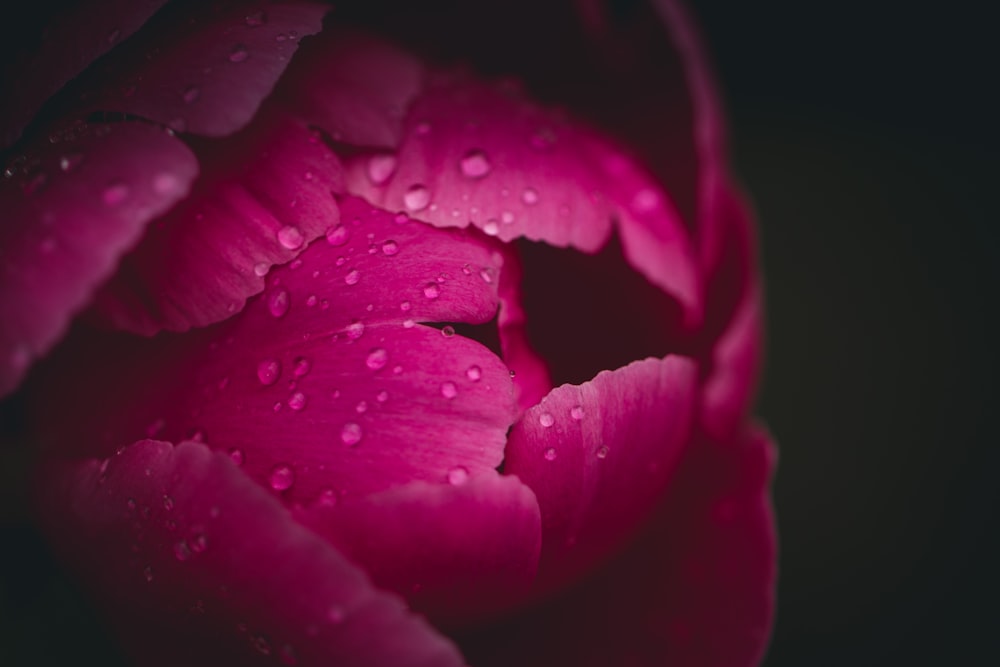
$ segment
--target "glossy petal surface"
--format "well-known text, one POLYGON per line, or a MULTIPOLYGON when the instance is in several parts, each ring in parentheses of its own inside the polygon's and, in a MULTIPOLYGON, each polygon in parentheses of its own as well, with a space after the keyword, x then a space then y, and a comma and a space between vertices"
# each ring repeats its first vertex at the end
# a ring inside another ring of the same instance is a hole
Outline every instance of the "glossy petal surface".
POLYGON ((273 265, 291 261, 310 243, 340 222, 339 208, 331 191, 342 188, 340 160, 302 124, 288 116, 274 115, 231 138, 201 145, 203 172, 190 197, 152 225, 138 247, 125 258, 117 275, 98 295, 96 308, 100 318, 119 328, 149 336, 162 329, 181 331, 218 322, 241 310, 247 298, 264 290, 264 277, 273 265))
POLYGON ((468 625, 524 599, 536 575, 541 541, 541 523, 535 495, 516 478, 487 471, 472 477, 465 467, 457 466, 448 471, 446 485, 415 482, 370 496, 359 502, 344 501, 333 505, 324 497, 308 509, 297 512, 297 518, 319 532, 362 567, 378 586, 405 596, 414 610, 427 614, 439 625, 468 625))
POLYGON ((298 664, 453 666, 464 663, 453 645, 405 609, 401 599, 375 589, 365 574, 309 530, 297 524, 281 504, 243 475, 225 454, 214 453, 200 443, 172 444, 148 440, 135 443, 107 461, 55 462, 43 471, 40 493, 46 527, 62 554, 109 610, 111 621, 136 660, 151 665, 298 664))
POLYGON ((0 186, 0 208, 5 216, 0 231, 0 264, 5 275, 0 283, 0 299, 5 311, 0 326, 0 396, 14 389, 34 359, 48 351, 68 327, 71 317, 84 307, 99 284, 109 277, 123 254, 140 238, 148 222, 186 195, 199 167, 186 145, 155 127, 134 122, 109 125, 71 125, 48 143, 13 160, 0 186))
POLYGON ((207 330, 143 340, 107 335, 88 341, 83 331, 52 365, 55 375, 39 398, 67 406, 67 417, 56 425, 39 415, 44 438, 55 446, 66 441, 64 428, 92 436, 81 443, 91 452, 106 452, 124 439, 156 436, 176 440, 199 436, 213 448, 232 452, 250 476, 294 502, 311 502, 329 487, 339 494, 364 495, 417 479, 445 483, 449 469, 464 465, 472 477, 501 463, 506 434, 515 412, 511 381, 504 363, 479 343, 417 322, 486 322, 497 310, 496 283, 496 257, 486 240, 457 230, 440 230, 375 209, 355 199, 344 202, 344 225, 309 247, 297 261, 269 273, 267 290, 237 317, 207 330))
POLYGON ((536 406, 526 411, 510 433, 504 472, 519 476, 537 494, 543 521, 543 549, 539 588, 546 591, 569 582, 620 547, 657 503, 690 436, 696 400, 697 370, 692 360, 671 356, 661 360, 648 358, 612 372, 604 371, 582 386, 564 385, 553 390, 536 406))
POLYGON ((769 635, 773 616, 776 548, 773 513, 769 503, 768 483, 775 457, 767 435, 753 431, 732 442, 695 441, 685 450, 667 495, 636 543, 587 582, 556 599, 505 624, 462 641, 469 663, 484 667, 519 664, 531 667, 564 664, 596 667, 610 664, 643 667, 667 665, 682 667, 750 667, 759 663, 769 635))
POLYGON ((127 112, 164 124, 177 131, 215 137, 231 134, 248 123, 288 65, 298 46, 298 38, 318 32, 326 8, 317 3, 295 0, 281 3, 258 2, 221 5, 202 5, 192 18, 189 8, 168 9, 148 25, 146 29, 88 75, 80 87, 86 92, 83 110, 127 112))

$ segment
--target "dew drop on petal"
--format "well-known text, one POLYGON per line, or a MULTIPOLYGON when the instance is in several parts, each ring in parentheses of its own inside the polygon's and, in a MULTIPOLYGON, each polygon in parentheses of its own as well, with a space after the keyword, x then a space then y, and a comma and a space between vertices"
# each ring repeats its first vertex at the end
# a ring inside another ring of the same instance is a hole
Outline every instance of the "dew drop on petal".
POLYGON ((609 448, 603 444, 597 449, 596 454, 597 458, 602 460, 606 458, 609 452, 609 448))
POLYGON ((355 446, 361 441, 363 433, 360 425, 356 423, 350 422, 343 426, 340 436, 343 443, 348 446, 355 446))
POLYGON ((554 418, 552 414, 545 412, 547 413, 542 413, 539 417, 539 422, 543 427, 548 428, 554 425, 554 418))
POLYGON ((305 408, 307 401, 307 397, 301 392, 296 392, 290 396, 287 402, 289 407, 293 410, 299 411, 305 408))
POLYGON ((245 20, 246 25, 250 27, 259 27, 267 22, 267 17, 264 11, 258 11, 253 13, 246 15, 245 20))
POLYGON ((490 173, 492 166, 486 154, 482 150, 474 149, 467 152, 462 158, 460 162, 460 169, 463 175, 469 178, 482 178, 486 176, 490 173))
POLYGON ((247 60, 249 53, 246 46, 242 44, 236 44, 231 50, 228 57, 229 61, 233 63, 241 63, 247 60))
POLYGON ((345 245, 350 237, 350 230, 343 225, 337 225, 329 228, 326 233, 327 242, 331 245, 337 247, 345 245))
POLYGON ((283 288, 278 288, 269 294, 267 300, 268 309, 272 316, 279 318, 283 317, 288 312, 290 301, 288 291, 283 288))
POLYGON ((173 549, 175 557, 177 560, 182 562, 188 560, 191 556, 191 551, 186 541, 182 540, 175 544, 173 549))
POLYGON ((482 369, 477 365, 471 365, 466 371, 466 377, 472 382, 478 382, 482 377, 482 369))
POLYGON ((115 206, 122 203, 129 195, 129 187, 123 183, 117 183, 109 186, 103 191, 102 198, 105 204, 109 206, 115 206))
POLYGON ((361 337, 364 332, 364 324, 356 319, 346 328, 346 332, 349 339, 356 340, 361 337))
POLYGON ((293 226, 286 226, 277 232, 277 238, 281 246, 289 250, 295 250, 301 247, 304 242, 304 238, 300 230, 293 226))
POLYGON ((557 452, 556 452, 555 448, 548 448, 544 451, 543 455, 546 460, 551 461, 555 460, 557 456, 557 452))
POLYGON ((329 507, 335 506, 337 504, 338 500, 336 492, 332 489, 327 488, 322 490, 319 495, 317 501, 319 505, 329 507))
POLYGON ((390 154, 373 155, 368 161, 367 168, 367 173, 369 178, 374 185, 381 185, 387 181, 395 171, 397 162, 395 156, 390 154))
POLYGON ((485 222, 483 226, 483 230, 487 235, 492 236, 496 236, 499 232, 499 225, 496 220, 490 219, 485 222))
POLYGON ((381 244, 381 249, 384 255, 388 256, 392 256, 397 254, 399 250, 398 244, 392 240, 387 240, 381 244))
POLYGON ((454 399, 457 395, 457 386, 452 382, 448 381, 441 384, 440 388, 440 392, 443 397, 449 399, 454 399))
POLYGON ((62 156, 59 161, 60 170, 67 173, 75 169, 83 161, 84 157, 82 154, 76 153, 62 156))
POLYGON ((584 410, 582 406, 577 405, 571 408, 570 413, 571 418, 576 421, 581 421, 584 415, 584 410))
POLYGON ((242 466, 245 459, 243 452, 239 449, 234 448, 229 451, 229 455, 232 461, 238 466, 242 466))
POLYGON ((352 286, 358 283, 361 275, 359 270, 353 269, 344 276, 344 283, 347 285, 352 286))
POLYGON ((269 481, 272 488, 277 491, 284 491, 290 488, 294 483, 294 473, 290 467, 283 464, 279 464, 273 468, 270 474, 269 481))
POLYGON ((446 325, 441 329, 441 333, 443 337, 449 338, 455 336, 455 331, 454 327, 450 325, 446 325))
POLYGON ((467 482, 469 474, 467 468, 460 466, 456 466, 448 471, 447 476, 447 480, 451 485, 458 486, 465 484, 467 482))
POLYGON ((258 364, 257 371, 257 376, 262 385, 268 386, 273 385, 280 377, 282 367, 280 361, 273 359, 265 359, 258 364))
POLYGON ((143 574, 144 578, 147 583, 152 582, 153 578, 153 573, 151 567, 147 565, 143 570, 143 574))
POLYGON ((267 262, 259 262, 254 265, 253 272, 258 277, 264 277, 268 272, 270 267, 267 262))
POLYGON ((402 325, 404 328, 409 329, 414 327, 416 323, 414 319, 410 318, 407 319, 402 322, 402 325))
POLYGON ((185 104, 191 104, 198 100, 200 96, 200 90, 197 86, 191 85, 184 90, 182 94, 182 98, 185 104))
POLYGON ((404 204, 408 210, 414 212, 419 211, 427 207, 430 202, 430 194, 427 188, 420 184, 415 184, 408 189, 403 197, 404 204))
POLYGON ((399 307, 401 311, 406 312, 408 312, 411 308, 412 307, 410 302, 408 301, 405 301, 401 302, 399 307))
POLYGON ((296 378, 305 376, 309 373, 312 367, 311 361, 306 357, 299 356, 294 361, 293 373, 296 378))
POLYGON ((366 359, 366 366, 372 370, 378 370, 384 367, 388 360, 388 352, 383 348, 374 348, 369 353, 366 359))
POLYGON ((387 401, 389 397, 388 392, 382 389, 376 396, 376 402, 383 403, 387 401))
POLYGON ((424 296, 428 299, 437 299, 440 295, 440 291, 438 285, 434 283, 428 283, 423 289, 424 296))

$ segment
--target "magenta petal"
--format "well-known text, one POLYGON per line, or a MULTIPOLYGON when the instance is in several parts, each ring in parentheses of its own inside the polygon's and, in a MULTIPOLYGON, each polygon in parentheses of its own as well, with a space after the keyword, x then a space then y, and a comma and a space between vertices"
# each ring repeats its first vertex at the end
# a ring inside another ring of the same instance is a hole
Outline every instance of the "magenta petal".
POLYGON ((363 495, 413 480, 447 483, 448 470, 463 465, 472 476, 501 464, 505 437, 516 411, 508 367, 478 342, 418 322, 486 322, 496 314, 497 254, 483 238, 456 230, 440 230, 348 199, 343 204, 345 224, 311 245, 296 261, 269 273, 267 290, 236 317, 209 329, 145 340, 108 335, 89 348, 81 336, 52 365, 51 394, 39 399, 67 406, 58 424, 42 417, 43 440, 58 448, 77 441, 88 447, 87 454, 107 453, 114 443, 156 436, 176 441, 199 436, 214 449, 232 450, 250 476, 294 502, 310 502, 329 489, 352 496, 363 495), (92 437, 69 440, 65 429, 92 437))
POLYGON ((467 625, 485 614, 509 607, 527 594, 536 574, 541 543, 541 524, 537 502, 531 490, 515 478, 498 476, 493 470, 472 478, 464 467, 455 467, 448 472, 449 486, 415 482, 368 497, 361 501, 332 504, 324 497, 307 510, 298 511, 297 517, 324 536, 368 572, 378 586, 405 596, 414 610, 428 614, 436 624, 467 625))
POLYGON ((166 0, 103 0, 71 4, 54 13, 42 36, 42 44, 33 52, 24 54, 5 66, 2 80, 5 85, 0 86, 4 91, 4 102, 0 109, 0 150, 13 144, 47 99, 99 57, 134 33, 161 7, 166 4, 166 0))
POLYGON ((362 146, 394 148, 399 142, 404 114, 423 85, 424 69, 419 60, 394 46, 369 35, 337 29, 328 29, 305 45, 282 81, 279 96, 285 107, 308 122, 325 130, 335 141, 362 146))
POLYGON ((272 265, 291 261, 312 241, 340 222, 339 209, 330 189, 340 189, 342 181, 341 166, 337 157, 300 122, 280 115, 264 118, 254 127, 217 145, 205 148, 204 171, 189 199, 153 224, 139 246, 124 259, 120 273, 97 295, 96 312, 116 327, 149 336, 163 329, 180 331, 217 322, 242 309, 247 298, 264 290, 264 277, 272 265))
POLYGON ((159 129, 145 124, 123 123, 111 125, 73 126, 35 151, 13 161, 0 185, 0 206, 5 218, 0 230, 0 261, 6 272, 0 284, 0 301, 5 309, 0 325, 0 396, 14 389, 34 359, 45 353, 61 337, 72 316, 88 302, 94 289, 113 272, 122 254, 140 238, 148 222, 186 195, 199 167, 187 146, 159 129))
POLYGON ((326 7, 318 3, 294 0, 280 3, 235 3, 222 9, 205 3, 193 17, 189 11, 168 9, 88 76, 82 87, 86 91, 91 80, 98 89, 85 95, 84 110, 128 112, 162 123, 177 131, 216 137, 228 135, 240 129, 250 121, 265 97, 269 95, 297 49, 299 38, 319 32, 326 7))
POLYGON ((213 453, 199 443, 172 444, 147 440, 134 444, 109 460, 51 464, 43 473, 39 492, 47 531, 69 565, 77 570, 102 605, 138 664, 171 665, 253 664, 269 655, 280 664, 394 665, 461 665, 463 661, 453 645, 412 614, 395 596, 376 590, 364 573, 312 532, 296 523, 281 504, 247 479, 224 454, 213 453))
POLYGON ((557 587, 574 579, 602 558, 619 549, 660 498, 690 434, 696 398, 697 368, 690 359, 670 356, 662 360, 646 359, 612 372, 606 371, 580 386, 564 385, 555 389, 536 406, 526 411, 510 433, 504 472, 519 476, 537 495, 542 514, 543 546, 539 587, 543 590, 557 587))
POLYGON ((767 486, 775 455, 766 433, 752 432, 730 443, 698 441, 686 449, 668 492, 643 534, 632 546, 589 581, 546 605, 463 645, 470 662, 480 667, 498 667, 514 664, 536 667, 558 664, 600 667, 611 664, 638 667, 753 667, 759 663, 767 643, 774 612, 776 542, 774 519, 767 486))

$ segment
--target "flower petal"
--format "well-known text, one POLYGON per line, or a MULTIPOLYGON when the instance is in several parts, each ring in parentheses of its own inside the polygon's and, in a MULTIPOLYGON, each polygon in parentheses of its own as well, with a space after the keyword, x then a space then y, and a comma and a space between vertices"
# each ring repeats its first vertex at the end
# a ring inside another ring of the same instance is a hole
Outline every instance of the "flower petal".
POLYGON ((111 125, 73 125, 39 148, 12 161, 0 186, 0 210, 4 211, 4 223, 0 228, 0 262, 6 274, 0 285, 0 301, 6 309, 0 325, 0 396, 14 389, 34 359, 48 351, 64 332, 72 316, 88 302, 94 289, 112 273, 122 254, 140 238, 148 222, 186 195, 199 167, 187 146, 159 129, 145 124, 120 123, 111 125))
POLYGON ((665 193, 632 159, 593 132, 528 102, 509 84, 485 85, 452 75, 432 82, 415 103, 406 121, 404 138, 392 171, 374 168, 387 158, 382 153, 357 157, 348 166, 348 189, 392 210, 407 210, 419 218, 443 227, 473 225, 506 242, 521 237, 561 247, 571 246, 588 253, 596 253, 610 238, 613 220, 618 222, 627 259, 655 284, 682 303, 692 328, 701 320, 701 293, 695 257, 684 224, 665 193))
POLYGON ((662 360, 648 358, 612 372, 605 371, 581 386, 561 385, 521 417, 510 434, 504 471, 518 476, 536 493, 542 514, 543 540, 539 586, 544 591, 570 582, 621 546, 658 502, 690 435, 696 398, 697 368, 691 360, 671 355, 662 360))
POLYGON ((278 97, 283 104, 310 124, 322 128, 336 141, 360 146, 393 148, 398 145, 402 131, 402 120, 407 109, 423 85, 424 69, 419 60, 398 48, 371 35, 334 28, 328 29, 305 45, 282 81, 278 97))
POLYGON ((301 123, 286 116, 271 115, 247 130, 217 144, 201 146, 203 173, 189 199, 152 225, 138 247, 125 258, 118 274, 97 296, 96 310, 100 318, 119 328, 149 336, 163 329, 180 331, 221 321, 244 307, 247 298, 264 290, 264 277, 272 265, 287 262, 340 220, 339 208, 330 190, 342 187, 341 165, 335 155, 301 123))
POLYGON ((229 6, 201 5, 196 16, 191 16, 190 6, 182 5, 161 13, 140 33, 94 69, 79 85, 84 92, 83 111, 113 111, 133 114, 164 124, 177 131, 215 137, 228 135, 244 127, 254 115, 264 98, 269 95, 297 49, 299 38, 319 32, 326 7, 318 3, 293 0, 280 3, 234 3, 229 6))
POLYGON ((6 148, 14 143, 47 99, 99 57, 134 33, 161 7, 166 4, 166 0, 105 0, 101 2, 83 2, 70 4, 53 13, 42 35, 42 43, 32 52, 22 54, 11 63, 5 63, 1 88, 5 93, 4 103, 0 108, 0 149, 6 148))
POLYGON ((246 478, 226 456, 197 443, 172 444, 146 440, 127 447, 107 461, 57 462, 43 472, 40 494, 46 530, 70 566, 74 567, 105 607, 123 641, 140 664, 244 665, 269 654, 284 664, 395 665, 461 665, 463 661, 453 645, 408 611, 397 597, 375 589, 364 573, 309 530, 297 524, 285 508, 246 478))
POLYGON ((541 544, 541 524, 537 502, 531 490, 514 477, 486 474, 470 479, 465 468, 457 466, 448 472, 449 486, 416 482, 369 496, 360 502, 344 502, 334 505, 324 499, 296 513, 298 519, 328 539, 368 573, 379 587, 391 590, 407 598, 412 609, 428 615, 437 626, 466 625, 511 606, 525 597, 536 575, 541 544))
POLYGON ((503 362, 478 342, 415 322, 484 322, 492 318, 497 309, 495 256, 488 240, 458 230, 438 230, 351 199, 344 202, 345 226, 313 244, 293 263, 270 272, 267 291, 235 318, 208 329, 147 340, 100 335, 92 345, 81 335, 50 364, 54 378, 40 379, 39 402, 67 406, 58 424, 39 415, 43 442, 62 447, 71 428, 90 455, 109 452, 116 442, 154 436, 177 440, 200 436, 214 449, 232 451, 253 479, 280 492, 289 502, 310 502, 327 490, 361 496, 416 479, 445 484, 450 469, 464 465, 471 477, 494 470, 502 460, 506 432, 516 414, 511 381, 503 362))
POLYGON ((470 663, 482 666, 575 664, 584 667, 610 664, 649 667, 664 665, 710 667, 751 667, 760 663, 773 621, 776 543, 773 511, 769 502, 768 481, 775 456, 767 435, 756 430, 732 442, 697 441, 686 450, 667 494, 645 532, 627 551, 600 571, 594 578, 553 601, 461 643, 470 663))

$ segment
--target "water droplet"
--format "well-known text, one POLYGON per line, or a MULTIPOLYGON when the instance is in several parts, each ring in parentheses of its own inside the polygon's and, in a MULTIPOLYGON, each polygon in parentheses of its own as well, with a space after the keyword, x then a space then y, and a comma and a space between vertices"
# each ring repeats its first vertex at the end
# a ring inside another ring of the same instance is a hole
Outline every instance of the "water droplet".
POLYGON ((283 464, 279 464, 273 468, 270 475, 269 482, 272 488, 277 491, 284 491, 292 487, 294 480, 294 473, 290 467, 283 464))
POLYGON ((102 198, 106 205, 113 206, 120 204, 129 196, 129 187, 123 183, 116 183, 106 188, 103 192, 102 198))
POLYGON ((304 242, 304 238, 300 230, 293 226, 286 226, 277 232, 277 238, 280 244, 285 248, 289 250, 295 250, 301 247, 304 242))
POLYGON ((316 296, 317 295, 309 295, 311 296, 307 297, 306 302, 307 307, 313 307, 317 304, 318 300, 316 296))
POLYGON ((488 175, 492 169, 492 165, 484 152, 478 149, 474 149, 467 152, 460 161, 460 167, 462 174, 469 178, 482 178, 488 175))
POLYGON ((440 295, 440 291, 438 285, 434 283, 429 283, 423 288, 423 292, 426 298, 431 299, 437 299, 440 295))
POLYGON ((381 246, 381 249, 384 255, 388 256, 392 256, 397 254, 399 250, 399 246, 395 241, 391 240, 384 241, 381 246))
POLYGON ((188 542, 193 553, 202 553, 207 549, 208 543, 207 537, 203 532, 196 530, 193 533, 188 542))
POLYGON ((557 452, 556 452, 555 448, 547 448, 544 452, 543 456, 546 460, 551 461, 555 460, 557 456, 557 452))
POLYGON ((382 389, 376 396, 376 402, 383 403, 387 401, 389 397, 388 392, 382 389))
POLYGON ((294 361, 293 373, 296 378, 302 377, 308 374, 312 367, 311 361, 307 357, 299 356, 294 361))
POLYGON ((287 313, 290 303, 289 292, 283 288, 279 288, 274 290, 268 295, 267 302, 268 309, 272 316, 279 318, 283 317, 287 313))
POLYGON ((493 278, 492 271, 488 268, 483 268, 480 272, 480 276, 483 281, 488 284, 492 284, 493 278))
POLYGON ((59 164, 60 170, 67 173, 71 171, 81 164, 84 158, 83 154, 77 153, 70 154, 60 157, 59 164))
POLYGON ((268 262, 260 262, 255 264, 253 269, 254 273, 257 277, 264 277, 268 272, 270 268, 268 262))
POLYGON ((584 410, 582 406, 577 405, 571 408, 570 413, 571 418, 576 421, 581 421, 584 415, 584 410))
POLYGON ((457 466, 448 471, 447 475, 447 479, 449 483, 455 486, 459 486, 465 484, 468 479, 469 474, 467 469, 461 466, 457 466))
POLYGON ((509 211, 504 211, 501 215, 501 222, 506 225, 510 225, 515 221, 515 217, 513 213, 509 211))
POLYGON ((358 320, 354 320, 346 329, 346 333, 349 339, 356 340, 361 337, 364 331, 364 324, 358 320))
POLYGON ((454 327, 450 325, 446 325, 441 329, 441 333, 443 337, 449 338, 455 336, 455 331, 454 327))
POLYGON ((348 446, 354 446, 358 444, 362 438, 363 434, 361 426, 356 423, 351 422, 344 425, 341 431, 341 441, 348 446))
POLYGON ((545 412, 547 413, 542 413, 539 417, 539 422, 543 427, 548 428, 554 425, 554 418, 552 414, 545 412))
POLYGON ((638 191, 633 198, 631 204, 632 209, 638 213, 649 213, 656 210, 659 206, 660 198, 656 191, 649 188, 638 191))
POLYGON ((258 27, 265 24, 267 21, 267 17, 264 11, 259 11, 246 15, 245 20, 246 25, 250 27, 258 27))
POLYGON ((257 371, 257 376, 262 385, 268 386, 273 385, 279 378, 281 374, 281 364, 278 360, 272 359, 265 359, 258 364, 257 371))
POLYGON ((376 185, 381 185, 387 181, 392 175, 396 169, 397 161, 395 156, 390 154, 378 154, 371 157, 368 162, 367 167, 367 174, 372 183, 376 185))
POLYGON ((521 198, 523 203, 526 205, 533 205, 537 203, 539 198, 538 193, 534 188, 527 187, 523 190, 521 198))
POLYGON ((414 212, 419 211, 427 207, 430 202, 430 194, 428 190, 425 186, 419 184, 415 184, 408 189, 403 197, 405 207, 410 211, 414 212))
POLYGON ((403 371, 403 369, 401 365, 395 365, 392 370, 393 374, 398 375, 400 375, 403 371))
POLYGON ((284 665, 291 667, 298 664, 297 657, 292 646, 287 644, 285 644, 281 649, 279 653, 279 661, 284 665))
POLYGON ((302 410, 306 406, 307 398, 302 392, 296 392, 290 396, 287 402, 288 406, 293 410, 298 411, 302 410))
POLYGON ((233 63, 241 63, 247 60, 249 56, 249 53, 246 46, 242 44, 236 44, 232 49, 228 57, 229 61, 233 63))
POLYGON ((322 490, 319 495, 317 501, 320 506, 331 507, 337 504, 338 500, 336 492, 332 489, 327 488, 322 490))
POLYGON ((257 635, 252 638, 252 644, 259 653, 266 656, 271 654, 271 649, 270 644, 264 635, 257 635))
POLYGON ((477 365, 471 365, 466 371, 466 377, 472 382, 478 382, 482 377, 482 369, 477 365))
POLYGON ((416 323, 414 319, 410 318, 407 319, 402 322, 402 325, 404 328, 409 329, 414 327, 416 323))
POLYGON ((338 225, 329 228, 326 233, 327 242, 331 245, 337 247, 345 245, 349 239, 350 231, 347 227, 338 224, 338 225))
POLYGON ((153 578, 153 573, 151 567, 147 565, 143 570, 143 575, 147 583, 152 582, 153 578))
POLYGON ((499 232, 499 225, 497 221, 493 219, 489 219, 491 220, 487 220, 483 226, 483 230, 487 235, 492 236, 496 236, 499 232))
POLYGON ((412 307, 410 302, 408 301, 405 301, 401 302, 399 307, 401 311, 406 312, 408 312, 411 308, 412 307))
POLYGON ((596 454, 597 458, 602 460, 606 458, 609 452, 609 447, 602 445, 597 449, 596 454))
POLYGON ((344 283, 350 286, 354 285, 358 283, 360 279, 360 273, 357 269, 353 269, 344 276, 344 283))
POLYGON ((191 556, 191 551, 186 541, 182 540, 175 544, 173 549, 175 557, 177 560, 182 562, 188 560, 191 556))
POLYGON ((452 382, 448 381, 441 384, 440 388, 440 392, 443 397, 449 399, 454 399, 457 395, 457 386, 452 382))
POLYGON ((244 455, 242 451, 234 448, 229 451, 229 455, 232 461, 238 466, 242 466, 244 460, 244 455))
POLYGON ((200 96, 200 89, 196 86, 192 85, 189 86, 183 91, 182 98, 185 104, 191 104, 198 100, 200 96))
POLYGON ((388 360, 388 352, 383 348, 374 348, 369 353, 366 359, 366 366, 372 370, 378 370, 384 367, 388 360))

